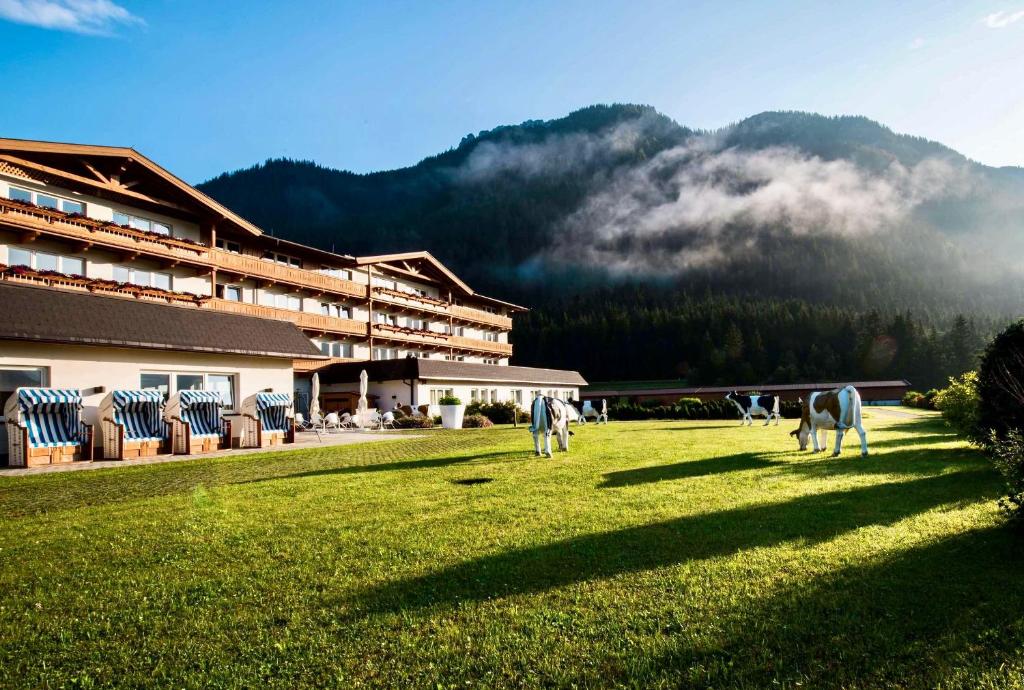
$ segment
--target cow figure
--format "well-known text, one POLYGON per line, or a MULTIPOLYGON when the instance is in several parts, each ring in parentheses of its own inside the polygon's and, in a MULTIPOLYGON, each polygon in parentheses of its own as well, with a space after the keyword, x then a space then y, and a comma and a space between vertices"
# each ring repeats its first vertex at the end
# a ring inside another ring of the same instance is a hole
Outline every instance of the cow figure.
POLYGON ((798 438, 800 450, 806 450, 809 436, 812 440, 814 451, 820 453, 825 443, 819 444, 818 434, 828 429, 835 429, 835 444, 832 457, 840 456, 844 434, 850 428, 855 428, 861 440, 861 456, 868 456, 867 436, 862 424, 861 407, 861 397, 854 387, 849 385, 829 391, 811 393, 806 401, 801 400, 802 405, 800 427, 789 434, 798 438))
POLYGON ((545 397, 538 393, 531 406, 531 423, 530 430, 533 436, 536 457, 541 457, 540 435, 544 435, 544 453, 548 458, 552 458, 551 440, 552 432, 556 435, 560 451, 567 452, 569 448, 569 438, 572 434, 569 425, 571 421, 581 419, 580 414, 572 404, 555 398, 545 397))
POLYGON ((737 408, 741 415, 740 425, 752 425, 752 417, 756 415, 766 417, 764 426, 768 426, 774 416, 776 427, 781 419, 779 411, 779 396, 764 395, 752 396, 739 394, 734 390, 725 396, 725 400, 730 400, 737 408))
POLYGON ((597 423, 608 423, 607 404, 606 399, 601 399, 598 408, 595 408, 592 401, 584 401, 581 414, 584 420, 591 418, 595 419, 597 423))

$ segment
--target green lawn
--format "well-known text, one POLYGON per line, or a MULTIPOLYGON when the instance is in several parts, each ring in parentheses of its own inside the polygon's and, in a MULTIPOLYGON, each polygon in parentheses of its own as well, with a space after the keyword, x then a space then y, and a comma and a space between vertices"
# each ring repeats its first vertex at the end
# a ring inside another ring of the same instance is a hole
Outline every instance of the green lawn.
POLYGON ((872 457, 860 459, 855 441, 839 459, 799 452, 787 433, 792 426, 740 428, 729 422, 646 422, 577 427, 571 454, 535 460, 524 428, 432 433, 418 440, 0 480, 0 687, 297 687, 304 686, 430 688, 555 687, 899 687, 1024 688, 1024 558, 1021 543, 1003 524, 994 505, 1002 485, 981 456, 956 441, 933 415, 896 418, 867 413, 872 457))

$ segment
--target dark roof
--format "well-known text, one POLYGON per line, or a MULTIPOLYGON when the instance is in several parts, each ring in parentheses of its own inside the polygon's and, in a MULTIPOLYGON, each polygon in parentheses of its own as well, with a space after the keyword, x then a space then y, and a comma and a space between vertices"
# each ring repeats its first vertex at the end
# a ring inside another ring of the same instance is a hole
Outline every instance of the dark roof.
POLYGON ((350 383, 358 381, 360 372, 365 369, 370 380, 376 381, 395 380, 426 380, 498 382, 546 385, 560 385, 581 386, 586 385, 585 379, 576 371, 514 366, 506 366, 434 359, 405 358, 401 359, 333 364, 318 370, 322 383, 350 383))
POLYGON ((19 285, 0 282, 0 339, 183 351, 226 353, 245 355, 298 358, 323 358, 321 354, 298 328, 290 322, 258 318, 190 307, 179 307, 116 297, 102 296, 51 288, 19 285))
POLYGON ((620 384, 604 383, 589 387, 580 394, 615 396, 644 395, 670 395, 725 394, 732 391, 742 392, 749 391, 758 391, 762 393, 800 391, 829 390, 849 385, 859 389, 888 388, 909 388, 911 384, 905 380, 888 380, 886 381, 875 381, 785 384, 734 386, 676 387, 668 386, 663 388, 643 387, 630 387, 626 381, 620 384))

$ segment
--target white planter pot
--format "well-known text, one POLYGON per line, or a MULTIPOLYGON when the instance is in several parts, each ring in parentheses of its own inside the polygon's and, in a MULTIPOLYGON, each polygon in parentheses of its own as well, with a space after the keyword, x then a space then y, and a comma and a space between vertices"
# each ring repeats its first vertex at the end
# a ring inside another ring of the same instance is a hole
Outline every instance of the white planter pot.
POLYGON ((442 424, 443 428, 448 429, 461 429, 463 425, 463 420, 466 407, 463 403, 459 405, 440 405, 442 424))

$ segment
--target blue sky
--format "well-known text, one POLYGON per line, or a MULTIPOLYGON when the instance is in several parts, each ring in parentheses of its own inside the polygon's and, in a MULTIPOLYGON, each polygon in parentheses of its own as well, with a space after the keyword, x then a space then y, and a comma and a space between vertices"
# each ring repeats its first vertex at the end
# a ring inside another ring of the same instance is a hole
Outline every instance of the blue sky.
POLYGON ((557 117, 590 103, 644 102, 691 127, 716 128, 764 110, 783 109, 866 115, 900 131, 937 139, 988 165, 1024 165, 1024 2, 850 2, 839 8, 816 2, 427 2, 199 2, 192 0, 0 0, 0 70, 8 87, 0 115, 0 136, 134 146, 192 183, 272 157, 287 156, 360 172, 400 167, 457 144, 462 135, 502 124, 557 117))

